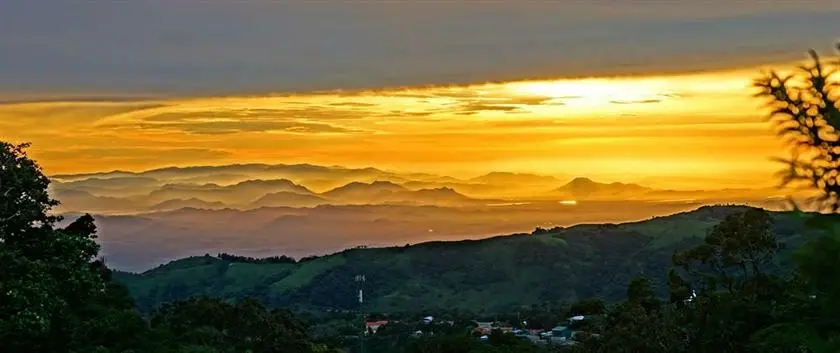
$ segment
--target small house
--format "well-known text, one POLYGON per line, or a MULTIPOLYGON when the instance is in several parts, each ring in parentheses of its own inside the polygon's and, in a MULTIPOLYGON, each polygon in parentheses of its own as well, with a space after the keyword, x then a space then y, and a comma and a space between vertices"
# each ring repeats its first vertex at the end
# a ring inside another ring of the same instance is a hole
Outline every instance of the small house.
POLYGON ((493 322, 488 322, 474 321, 474 322, 478 328, 487 329, 488 331, 493 329, 495 325, 494 324, 493 322))
POLYGON ((559 325, 551 329, 551 337, 556 337, 554 338, 562 337, 567 339, 571 338, 572 334, 572 332, 570 328, 566 326, 559 325))
POLYGON ((376 321, 367 321, 365 325, 366 325, 366 332, 371 332, 369 333, 375 334, 379 328, 383 326, 388 324, 388 320, 380 320, 376 321))
POLYGON ((369 321, 365 322, 365 332, 369 332, 373 334, 375 334, 378 329, 379 331, 379 328, 388 324, 388 320, 380 320, 376 321, 369 321))
POLYGON ((477 334, 484 335, 490 334, 491 330, 488 328, 487 328, 478 327, 474 328, 473 332, 477 334))

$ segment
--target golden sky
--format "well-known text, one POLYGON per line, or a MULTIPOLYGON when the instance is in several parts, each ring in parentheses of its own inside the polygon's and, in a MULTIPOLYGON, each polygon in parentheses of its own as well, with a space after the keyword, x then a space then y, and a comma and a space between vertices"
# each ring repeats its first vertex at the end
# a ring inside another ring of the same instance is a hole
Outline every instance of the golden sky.
POLYGON ((783 1, 744 0, 660 1, 634 0, 574 1, 395 1, 363 0, 175 3, 137 0, 40 5, 32 2, 8 2, 0 16, 0 139, 33 142, 32 155, 52 174, 122 169, 139 170, 167 166, 256 162, 325 164, 440 173, 468 177, 492 171, 531 172, 566 177, 586 176, 601 181, 639 182, 656 187, 758 186, 772 184, 777 167, 769 158, 783 152, 749 86, 762 64, 797 61, 807 48, 828 49, 840 30, 840 2, 833 0, 783 1), (601 78, 478 84, 469 83, 588 76, 601 78), (339 88, 349 91, 269 95, 264 92, 312 92, 339 88), (358 90, 399 86, 413 89, 358 90), (55 101, 56 97, 78 97, 70 101, 55 101))
POLYGON ((608 181, 640 182, 657 187, 751 186, 774 184, 773 173, 779 168, 769 157, 785 154, 765 119, 760 100, 752 97, 751 81, 760 73, 757 68, 732 71, 665 76, 552 80, 354 92, 331 92, 289 95, 241 96, 135 101, 88 101, 9 103, 0 105, 0 130, 4 139, 33 142, 31 153, 51 174, 113 170, 140 170, 173 165, 215 165, 231 163, 305 163, 431 172, 456 176, 472 176, 491 171, 529 172, 564 177, 583 176, 608 181))

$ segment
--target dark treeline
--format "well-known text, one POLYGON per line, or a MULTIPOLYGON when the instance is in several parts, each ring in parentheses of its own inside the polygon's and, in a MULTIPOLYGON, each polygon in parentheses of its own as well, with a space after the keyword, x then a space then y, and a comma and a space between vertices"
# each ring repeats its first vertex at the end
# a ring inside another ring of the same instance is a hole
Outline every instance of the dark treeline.
POLYGON ((224 253, 219 253, 216 257, 222 260, 232 262, 258 264, 288 264, 303 263, 320 258, 320 256, 314 255, 305 256, 297 260, 289 256, 283 255, 259 258, 250 257, 224 253))
POLYGON ((294 258, 287 256, 283 255, 260 258, 249 257, 245 256, 241 256, 225 253, 220 253, 216 256, 220 259, 231 262, 247 263, 258 264, 279 264, 284 263, 293 264, 298 262, 294 258))

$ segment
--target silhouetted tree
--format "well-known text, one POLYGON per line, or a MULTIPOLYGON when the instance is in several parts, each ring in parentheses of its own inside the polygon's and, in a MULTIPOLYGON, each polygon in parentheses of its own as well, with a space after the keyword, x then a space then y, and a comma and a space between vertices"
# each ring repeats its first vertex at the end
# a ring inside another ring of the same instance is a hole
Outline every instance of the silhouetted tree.
POLYGON ((152 329, 161 329, 173 335, 172 340, 173 344, 191 347, 212 347, 221 352, 284 352, 295 353, 312 351, 312 345, 309 339, 306 326, 287 311, 278 309, 268 310, 257 301, 248 299, 232 304, 206 297, 200 297, 164 305, 155 312, 151 320, 152 329))
POLYGON ((788 160, 783 160, 788 166, 783 179, 784 184, 803 182, 809 187, 820 192, 819 196, 812 200, 819 209, 837 212, 840 208, 840 104, 835 77, 837 63, 826 65, 819 57, 815 50, 810 50, 812 62, 801 66, 794 74, 782 75, 775 71, 771 71, 755 81, 755 86, 762 90, 757 96, 766 98, 772 110, 770 120, 776 128, 778 134, 790 144, 793 157, 788 160))
POLYGON ((217 256, 219 259, 232 262, 248 263, 259 264, 265 264, 288 263, 292 264, 297 263, 295 259, 291 257, 283 255, 279 256, 275 256, 260 258, 249 257, 236 255, 225 253, 219 253, 217 256))
POLYGON ((50 236, 53 225, 60 218, 49 214, 51 208, 58 205, 58 201, 51 198, 47 191, 50 181, 39 166, 27 156, 26 151, 30 144, 14 145, 0 140, 0 241, 8 248, 27 253, 31 252, 38 253, 39 241, 43 241, 50 236))
MULTIPOLYGON (((789 165, 783 183, 800 183, 820 194, 809 201, 817 210, 840 213, 840 96, 836 74, 840 64, 836 59, 829 62, 820 59, 815 50, 810 50, 811 63, 802 66, 791 75, 783 76, 772 70, 756 81, 756 86, 762 90, 758 95, 768 99, 769 106, 773 108, 771 119, 775 124, 778 134, 790 143, 793 157, 785 162, 789 165)), ((804 293, 809 298, 796 308, 799 312, 798 319, 776 325, 772 331, 764 332, 762 337, 773 337, 784 331, 787 337, 797 337, 796 341, 787 341, 792 345, 805 345, 813 352, 840 352, 840 324, 831 318, 840 316, 840 279, 837 275, 840 271, 840 216, 818 216, 799 213, 818 234, 796 252, 797 269, 805 284, 804 293)), ((754 345, 767 348, 759 341, 754 345)))
POLYGON ((69 339, 71 328, 65 326, 74 308, 84 303, 87 298, 95 295, 104 288, 104 283, 89 267, 99 248, 89 235, 55 231, 53 227, 58 218, 49 214, 50 209, 59 203, 48 196, 47 189, 49 181, 37 164, 27 156, 25 150, 28 145, 14 145, 0 141, 0 230, 0 309, 0 342, 4 343, 6 351, 34 352, 65 348, 72 344, 69 339))
POLYGON ((601 314, 606 310, 606 306, 603 300, 595 298, 588 299, 584 299, 571 304, 569 312, 569 316, 586 315, 596 315, 601 314))
MULTIPOLYGON (((764 268, 783 247, 772 234, 773 220, 766 211, 759 209, 750 209, 744 212, 729 215, 720 224, 716 225, 705 239, 704 243, 687 251, 679 252, 674 255, 674 265, 679 266, 690 276, 688 282, 695 283, 692 289, 703 292, 712 292, 724 288, 732 292, 750 281, 764 276, 764 268)), ((672 283, 686 283, 675 278, 671 278, 672 283)))

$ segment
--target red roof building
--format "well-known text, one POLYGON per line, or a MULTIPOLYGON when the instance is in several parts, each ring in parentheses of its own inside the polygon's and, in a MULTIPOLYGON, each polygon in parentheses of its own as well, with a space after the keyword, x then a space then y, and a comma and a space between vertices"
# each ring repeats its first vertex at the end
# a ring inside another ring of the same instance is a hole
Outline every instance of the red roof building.
POLYGON ((380 327, 386 325, 390 321, 384 320, 381 320, 377 321, 367 321, 366 324, 366 333, 371 333, 375 334, 380 327))

